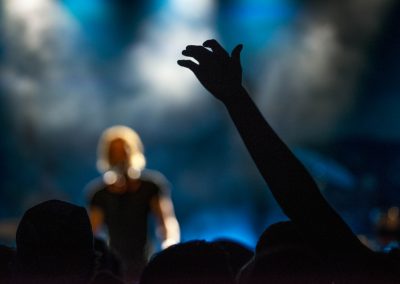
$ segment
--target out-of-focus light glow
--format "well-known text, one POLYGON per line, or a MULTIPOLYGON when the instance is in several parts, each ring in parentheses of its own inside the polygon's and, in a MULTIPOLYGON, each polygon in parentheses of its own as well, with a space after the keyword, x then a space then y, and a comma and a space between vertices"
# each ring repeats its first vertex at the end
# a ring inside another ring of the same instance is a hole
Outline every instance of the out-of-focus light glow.
POLYGON ((5 14, 9 16, 14 19, 21 19, 26 22, 25 31, 24 37, 29 44, 31 48, 37 48, 39 45, 39 37, 37 37, 37 33, 41 30, 45 28, 47 19, 42 13, 43 9, 50 4, 48 0, 7 0, 4 5, 5 9, 5 14))
POLYGON ((189 19, 201 19, 207 17, 211 11, 215 10, 215 2, 217 1, 211 0, 170 0, 169 4, 172 11, 183 17, 187 17, 189 19))
POLYGON ((110 6, 112 1, 102 0, 62 0, 62 4, 73 14, 77 17, 85 20, 99 18, 106 16, 111 11, 110 6))
POLYGON ((296 155, 304 164, 316 179, 324 184, 334 185, 337 188, 348 190, 353 190, 356 186, 356 179, 347 168, 332 159, 329 158, 315 152, 303 149, 297 149, 295 152, 296 155))
POLYGON ((391 207, 388 211, 388 217, 390 221, 398 221, 399 219, 399 208, 397 207, 391 207))
MULTIPOLYGON (((225 40, 231 41, 231 45, 235 45, 239 41, 245 44, 245 50, 250 53, 249 58, 264 50, 273 42, 274 35, 289 25, 295 20, 299 10, 299 5, 296 1, 284 0, 237 0, 235 1, 223 1, 227 3, 220 3, 221 7, 220 12, 219 25, 224 34, 225 40)), ((243 61, 245 64, 246 60, 243 61)), ((257 72, 255 75, 258 76, 257 72)))
POLYGON ((47 0, 6 0, 5 2, 5 6, 8 11, 14 13, 23 14, 31 12, 45 4, 51 1, 47 0))
POLYGON ((201 212, 193 215, 193 216, 183 229, 183 234, 182 238, 186 241, 194 239, 203 239, 209 241, 221 238, 228 238, 242 243, 253 248, 257 240, 257 237, 254 232, 254 228, 251 227, 250 216, 249 212, 242 209, 235 211, 231 211, 228 209, 215 210, 211 209, 210 210, 201 212))
POLYGON ((110 185, 116 183, 118 178, 117 174, 115 172, 111 171, 107 171, 103 176, 103 180, 106 184, 110 185))
POLYGON ((252 25, 256 23, 263 24, 289 20, 295 15, 297 8, 295 4, 291 1, 283 0, 271 0, 267 1, 263 0, 250 0, 243 1, 243 0, 238 3, 233 5, 231 8, 226 11, 231 17, 236 17, 248 25, 252 25))
POLYGON ((201 1, 191 1, 172 0, 146 22, 142 28, 144 37, 138 42, 133 45, 130 51, 129 70, 126 74, 135 74, 136 78, 142 85, 146 86, 146 92, 165 97, 169 100, 178 98, 178 101, 185 101, 193 95, 199 86, 191 72, 177 65, 176 61, 182 57, 180 52, 189 44, 200 44, 204 41, 215 36, 213 30, 213 21, 215 14, 215 7, 214 2, 209 0, 201 1))
MULTIPOLYGON (((40 50, 45 42, 43 39, 42 34, 46 33, 56 27, 67 26, 75 30, 75 24, 65 13, 57 1, 45 0, 6 0, 4 4, 5 17, 7 18, 5 23, 19 25, 21 26, 20 36, 26 45, 28 47, 32 50, 40 50)), ((48 54, 43 53, 42 56, 48 56, 48 54)), ((64 36, 68 36, 65 33, 64 36)))
POLYGON ((133 167, 130 167, 128 170, 128 176, 133 179, 138 179, 140 176, 140 170, 137 169, 133 167))
POLYGON ((192 33, 187 29, 180 26, 170 26, 171 36, 169 37, 161 31, 154 30, 155 33, 160 33, 158 39, 153 42, 144 42, 134 47, 132 61, 132 67, 137 71, 132 74, 138 74, 139 77, 151 93, 168 96, 172 98, 177 97, 181 98, 186 97, 191 93, 193 94, 194 78, 189 70, 185 70, 177 65, 176 61, 183 56, 179 52, 188 44, 200 44, 205 40, 212 36, 211 31, 203 30, 196 33, 192 33))

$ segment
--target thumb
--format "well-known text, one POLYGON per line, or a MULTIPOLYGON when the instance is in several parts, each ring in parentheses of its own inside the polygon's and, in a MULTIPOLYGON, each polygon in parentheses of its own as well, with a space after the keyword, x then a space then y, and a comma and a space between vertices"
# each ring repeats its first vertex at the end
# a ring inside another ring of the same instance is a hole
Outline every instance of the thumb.
POLYGON ((240 65, 240 55, 243 48, 243 46, 244 45, 240 44, 236 46, 233 50, 231 54, 232 61, 236 66, 236 64, 240 65))

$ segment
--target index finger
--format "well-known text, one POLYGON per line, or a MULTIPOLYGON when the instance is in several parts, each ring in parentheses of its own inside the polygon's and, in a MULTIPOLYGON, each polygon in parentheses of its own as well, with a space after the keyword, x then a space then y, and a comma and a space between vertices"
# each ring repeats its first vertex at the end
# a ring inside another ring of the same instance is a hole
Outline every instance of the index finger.
POLYGON ((227 51, 214 39, 212 39, 205 41, 203 44, 204 47, 208 47, 211 48, 214 53, 219 56, 224 57, 229 57, 229 55, 227 51))

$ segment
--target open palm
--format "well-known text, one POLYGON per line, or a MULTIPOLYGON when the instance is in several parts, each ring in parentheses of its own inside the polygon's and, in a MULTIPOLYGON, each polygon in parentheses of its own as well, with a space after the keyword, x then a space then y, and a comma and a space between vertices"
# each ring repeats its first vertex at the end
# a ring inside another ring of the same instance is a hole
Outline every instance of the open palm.
POLYGON ((223 100, 229 96, 232 90, 236 90, 241 87, 242 79, 242 69, 240 61, 240 53, 242 49, 242 45, 238 45, 235 47, 230 56, 228 53, 215 39, 204 41, 203 46, 189 45, 181 52, 185 56, 191 57, 197 61, 198 63, 191 60, 179 60, 178 64, 191 70, 192 70, 203 86, 217 98, 223 100))

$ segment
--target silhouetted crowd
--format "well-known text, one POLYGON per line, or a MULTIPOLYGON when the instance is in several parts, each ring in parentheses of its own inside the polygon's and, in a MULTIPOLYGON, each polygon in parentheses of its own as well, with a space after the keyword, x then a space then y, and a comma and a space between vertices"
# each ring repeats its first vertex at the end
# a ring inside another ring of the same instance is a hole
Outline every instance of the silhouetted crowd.
MULTIPOLYGON (((240 60, 241 45, 237 45, 230 55, 216 40, 208 40, 200 46, 190 45, 181 53, 189 59, 179 60, 178 64, 191 70, 206 89, 225 106, 259 171, 279 205, 290 221, 276 223, 266 228, 255 245, 254 252, 239 243, 225 239, 210 241, 197 240, 174 244, 152 256, 143 269, 137 282, 141 284, 163 283, 168 284, 237 283, 241 284, 276 283, 400 283, 400 253, 395 249, 385 253, 373 251, 363 244, 321 194, 315 182, 306 169, 268 124, 242 85, 242 71, 240 60)), ((0 246, 0 283, 130 283, 125 280, 121 268, 123 264, 116 253, 103 241, 93 237, 92 228, 86 209, 63 201, 51 200, 42 203, 26 211, 18 226, 16 237, 16 249, 0 246)))

